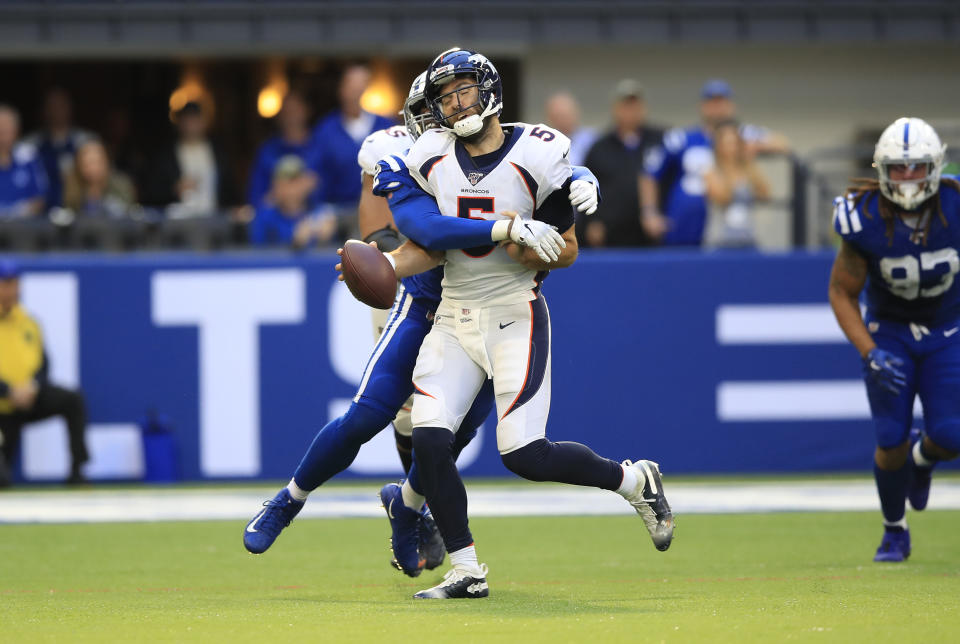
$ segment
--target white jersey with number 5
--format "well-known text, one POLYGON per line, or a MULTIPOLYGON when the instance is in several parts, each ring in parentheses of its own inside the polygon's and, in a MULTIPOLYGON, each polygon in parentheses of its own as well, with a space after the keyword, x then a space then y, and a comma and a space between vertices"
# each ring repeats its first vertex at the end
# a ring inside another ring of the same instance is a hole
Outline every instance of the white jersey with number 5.
MULTIPOLYGON (((425 132, 407 153, 406 162, 412 175, 425 191, 435 197, 442 215, 489 220, 504 219, 503 211, 513 211, 526 220, 533 218, 534 212, 550 194, 563 186, 572 173, 568 157, 571 142, 566 136, 546 126, 516 123, 503 125, 506 138, 504 145, 496 152, 472 158, 454 134, 436 129, 425 132)), ((492 243, 481 247, 447 251, 443 283, 443 298, 467 307, 511 304, 535 299, 539 273, 523 266, 509 257, 503 248, 492 243)))
POLYGON ((377 162, 385 156, 392 155, 402 156, 410 147, 412 142, 406 127, 401 124, 376 131, 369 135, 362 144, 358 156, 358 163, 363 174, 374 176, 377 162))

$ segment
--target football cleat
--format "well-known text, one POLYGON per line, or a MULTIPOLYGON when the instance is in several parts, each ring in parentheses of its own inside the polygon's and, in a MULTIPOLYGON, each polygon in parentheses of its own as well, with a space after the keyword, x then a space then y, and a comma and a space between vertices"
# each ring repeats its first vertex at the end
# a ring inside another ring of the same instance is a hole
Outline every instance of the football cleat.
POLYGON ((286 488, 283 488, 274 498, 265 502, 264 507, 246 526, 243 537, 244 545, 249 552, 255 554, 260 554, 266 551, 273 543, 284 528, 288 526, 303 507, 304 503, 293 499, 286 488))
POLYGON ((665 551, 669 548, 673 538, 674 528, 674 519, 669 505, 665 496, 658 464, 648 460, 642 460, 635 463, 627 460, 622 465, 633 469, 638 480, 638 484, 631 494, 626 497, 643 521, 658 551, 665 551))
POLYGON ((446 599, 481 598, 489 596, 489 589, 486 580, 488 569, 487 564, 480 564, 479 574, 470 574, 453 568, 445 574, 442 582, 435 587, 418 592, 412 597, 416 599, 446 599))
POLYGON ((421 518, 419 534, 419 548, 425 559, 425 568, 432 571, 443 563, 446 553, 444 542, 435 521, 429 508, 424 508, 421 514, 421 518))
POLYGON ((910 536, 909 529, 897 530, 893 530, 887 529, 874 557, 874 562, 903 562, 910 556, 911 552, 910 536))
POLYGON ((918 441, 923 440, 923 433, 916 429, 911 431, 911 450, 909 464, 910 462, 911 476, 907 494, 911 507, 915 510, 920 511, 925 509, 927 505, 929 497, 932 475, 932 467, 922 467, 917 465, 913 459, 913 447, 918 441))
POLYGON ((380 498, 391 525, 392 534, 391 539, 391 548, 393 555, 392 565, 405 574, 412 577, 419 576, 426 563, 419 551, 421 517, 420 513, 406 506, 403 501, 400 484, 394 483, 389 483, 380 490, 380 498))

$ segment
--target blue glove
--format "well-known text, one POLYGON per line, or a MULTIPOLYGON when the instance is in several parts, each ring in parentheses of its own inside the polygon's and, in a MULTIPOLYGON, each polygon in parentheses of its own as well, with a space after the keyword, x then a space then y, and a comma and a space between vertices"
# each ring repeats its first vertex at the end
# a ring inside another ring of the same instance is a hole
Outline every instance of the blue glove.
POLYGON ((906 375, 897 368, 903 365, 904 361, 895 355, 876 346, 866 356, 864 363, 868 378, 891 393, 900 394, 900 389, 906 385, 906 375))
POLYGON ((395 155, 389 155, 380 159, 377 163, 375 174, 373 180, 372 191, 374 195, 385 197, 390 193, 405 185, 409 185, 413 180, 403 159, 395 155))

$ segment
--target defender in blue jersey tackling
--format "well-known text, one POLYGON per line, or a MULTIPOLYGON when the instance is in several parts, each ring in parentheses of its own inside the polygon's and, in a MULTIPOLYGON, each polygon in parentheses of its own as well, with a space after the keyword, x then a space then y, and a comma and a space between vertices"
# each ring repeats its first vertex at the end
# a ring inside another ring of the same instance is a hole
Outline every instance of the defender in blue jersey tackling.
POLYGON ((907 498, 917 512, 927 506, 933 467, 940 461, 954 459, 960 452, 960 287, 954 279, 960 268, 960 183, 954 178, 940 178, 945 149, 934 129, 920 118, 899 118, 884 131, 875 148, 874 161, 879 178, 859 180, 846 196, 836 198, 833 225, 843 240, 830 276, 829 300, 841 328, 862 357, 864 377, 876 434, 875 475, 886 531, 873 561, 902 563, 911 553, 910 535, 905 516, 907 498), (911 434, 914 399, 918 396, 923 408, 925 432, 911 434), (862 291, 867 316, 861 316, 860 300, 862 291))

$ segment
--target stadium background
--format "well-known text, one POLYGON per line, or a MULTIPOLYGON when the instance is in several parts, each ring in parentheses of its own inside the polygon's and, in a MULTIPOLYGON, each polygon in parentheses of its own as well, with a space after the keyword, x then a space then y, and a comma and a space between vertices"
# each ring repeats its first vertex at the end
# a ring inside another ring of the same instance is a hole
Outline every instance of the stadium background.
MULTIPOLYGON (((121 109, 146 145, 179 102, 199 91, 214 104, 216 132, 230 141, 237 176, 244 176, 254 148, 271 130, 257 110, 261 92, 299 81, 310 86, 318 115, 331 106, 338 72, 348 60, 369 60, 374 70, 373 99, 384 113, 397 108, 411 76, 439 50, 455 43, 484 51, 500 66, 506 81, 506 116, 539 123, 547 96, 568 88, 581 101, 583 123, 602 131, 609 123, 610 91, 621 78, 636 78, 644 84, 652 124, 680 126, 697 122, 698 89, 706 78, 723 77, 733 86, 741 118, 787 134, 794 153, 762 160, 776 196, 759 217, 762 252, 585 251, 575 270, 553 275, 545 288, 555 316, 553 438, 583 439, 610 455, 656 454, 677 473, 868 470, 871 432, 855 354, 841 339, 824 300, 832 246, 827 203, 852 174, 862 173, 877 132, 899 115, 916 114, 933 122, 948 143, 960 143, 960 85, 953 83, 960 19, 952 2, 924 2, 904 17, 895 2, 659 3, 490 2, 473 5, 433 2, 8 2, 0 5, 0 97, 22 110, 25 132, 36 126, 42 92, 60 84, 74 95, 77 122, 99 130, 121 109)), ((91 408, 92 478, 140 479, 150 464, 139 433, 149 416, 173 432, 179 479, 284 478, 315 431, 351 397, 369 345, 363 313, 334 281, 330 250, 307 254, 233 252, 23 254, 26 302, 46 327, 55 377, 84 388, 91 408), (254 295, 237 281, 250 278, 279 288, 254 295), (244 328, 216 316, 232 312, 249 322, 244 328)), ((68 459, 55 422, 26 432, 21 476, 38 481, 62 478, 68 459)), ((396 461, 387 438, 370 444, 349 475, 393 475, 396 461)), ((488 426, 464 470, 471 475, 503 475, 488 426)))

